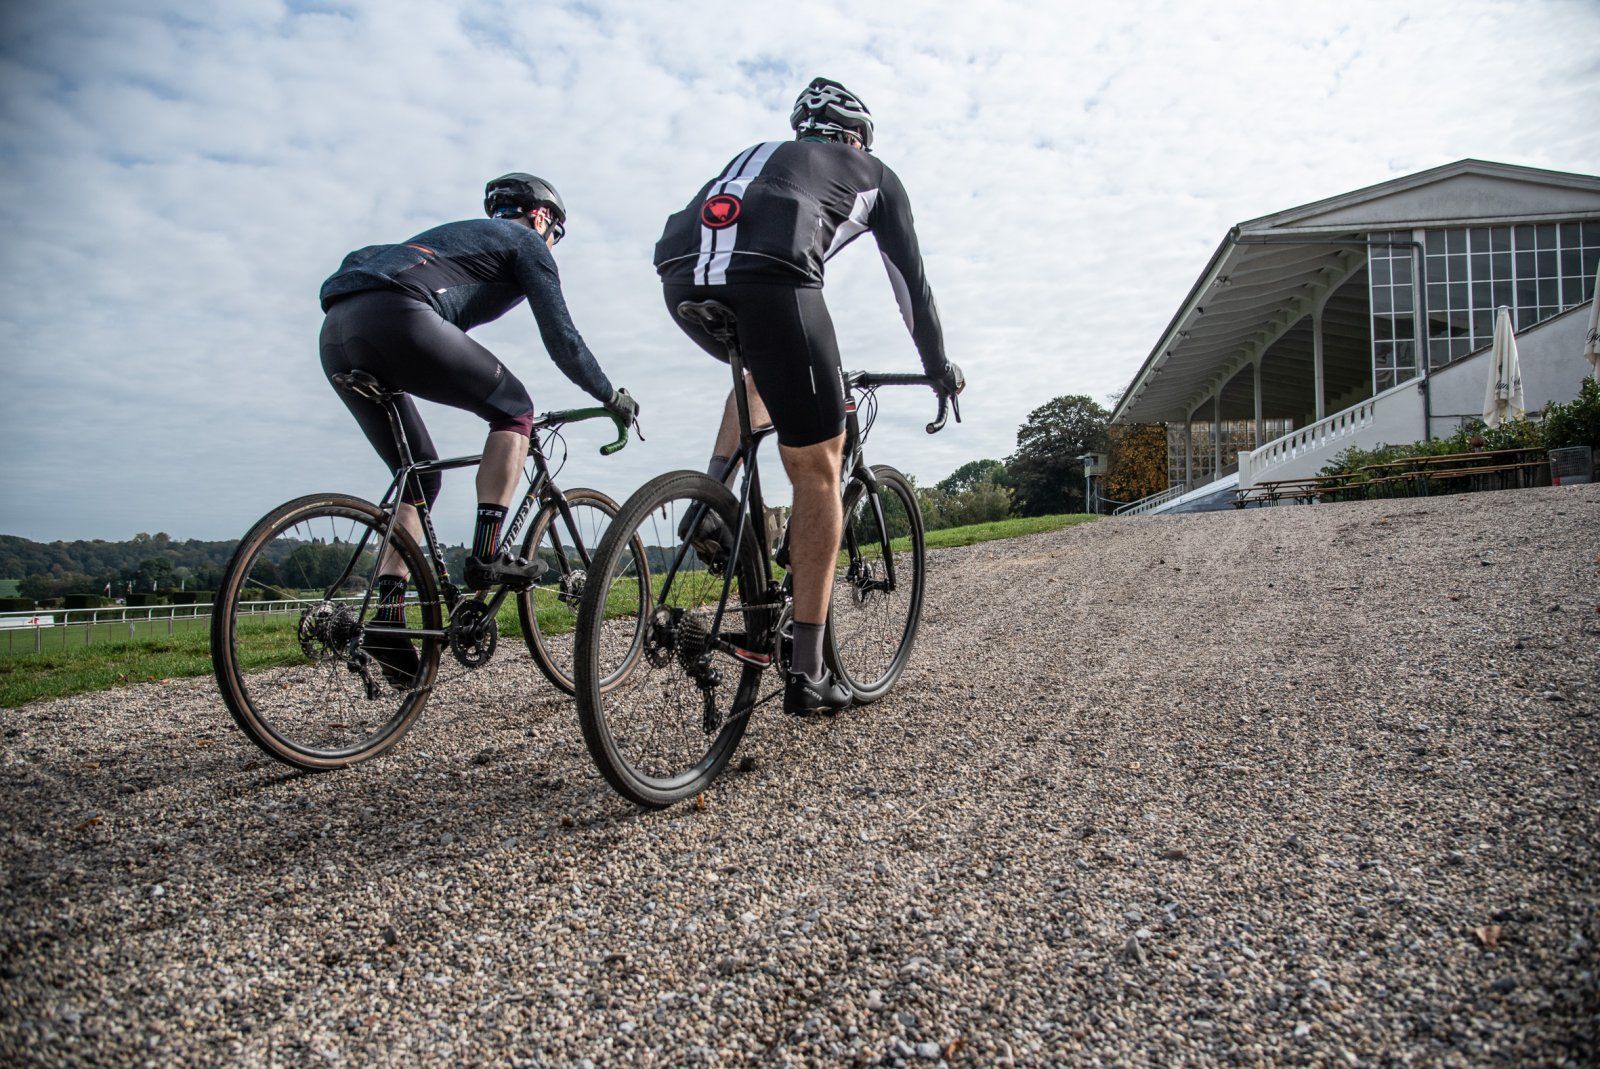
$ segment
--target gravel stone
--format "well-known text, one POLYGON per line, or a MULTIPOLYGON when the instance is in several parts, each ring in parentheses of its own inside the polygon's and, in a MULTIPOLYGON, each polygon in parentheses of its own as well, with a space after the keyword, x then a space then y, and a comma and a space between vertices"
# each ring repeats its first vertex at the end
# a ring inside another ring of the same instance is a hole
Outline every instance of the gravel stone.
POLYGON ((409 737, 382 759, 337 774, 295 775, 248 747, 205 678, 155 683, 0 710, 0 1065, 807 1066, 1356 1065, 1588 1065, 1600 1041, 1594 998, 1600 891, 1600 485, 1103 521, 1029 538, 931 552, 923 626, 906 675, 881 702, 822 722, 799 722, 757 710, 736 762, 696 806, 645 814, 619 801, 591 767, 572 708, 509 640, 480 672, 448 668, 409 737), (1493 949, 1472 934, 1489 922, 1504 926, 1493 949))

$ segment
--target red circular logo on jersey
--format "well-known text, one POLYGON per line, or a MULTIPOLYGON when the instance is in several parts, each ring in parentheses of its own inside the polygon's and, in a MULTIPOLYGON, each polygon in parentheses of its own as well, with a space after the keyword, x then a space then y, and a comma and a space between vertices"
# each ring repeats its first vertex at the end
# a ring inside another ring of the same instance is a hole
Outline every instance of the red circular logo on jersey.
POLYGON ((733 225, 737 220, 741 212, 741 202, 739 198, 728 194, 720 194, 707 199, 704 203, 700 214, 703 225, 712 229, 721 229, 733 225))

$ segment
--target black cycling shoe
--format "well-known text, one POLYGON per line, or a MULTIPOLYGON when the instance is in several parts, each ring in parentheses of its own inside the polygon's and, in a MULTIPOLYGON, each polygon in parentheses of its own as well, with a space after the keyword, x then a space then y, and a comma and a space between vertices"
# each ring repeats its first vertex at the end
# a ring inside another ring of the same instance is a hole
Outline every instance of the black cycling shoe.
POLYGON ((789 715, 798 716, 830 715, 846 708, 851 704, 852 696, 850 689, 839 682, 830 671, 824 670, 823 678, 814 681, 796 672, 787 672, 784 694, 784 712, 789 715))
POLYGON ((362 644, 364 649, 381 668, 384 678, 395 688, 402 691, 410 689, 414 684, 420 665, 420 658, 412 640, 401 635, 389 633, 366 634, 362 644))
POLYGON ((679 522, 678 539, 688 541, 698 557, 708 568, 719 569, 731 555, 732 536, 718 514, 706 506, 692 534, 690 530, 690 520, 693 515, 693 509, 679 522))
POLYGON ((515 590, 525 590, 546 572, 547 567, 544 561, 537 558, 531 562, 521 557, 512 557, 508 551, 502 550, 493 558, 486 561, 476 556, 468 556, 465 561, 464 576, 466 585, 470 590, 479 591, 503 584, 515 590))

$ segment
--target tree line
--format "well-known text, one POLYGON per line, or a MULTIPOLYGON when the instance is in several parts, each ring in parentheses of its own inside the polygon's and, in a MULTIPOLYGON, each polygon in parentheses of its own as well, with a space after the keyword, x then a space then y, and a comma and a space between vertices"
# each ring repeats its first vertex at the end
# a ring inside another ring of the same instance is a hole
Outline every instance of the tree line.
POLYGON ((1033 410, 1018 430, 1016 451, 1005 459, 979 459, 963 465, 932 487, 918 489, 925 524, 931 529, 990 522, 1014 516, 1035 516, 1086 511, 1086 495, 1083 456, 1089 453, 1107 453, 1108 464, 1101 488, 1102 496, 1115 501, 1132 501, 1167 488, 1167 437, 1165 424, 1110 426, 1108 411, 1087 395, 1063 395, 1033 410))

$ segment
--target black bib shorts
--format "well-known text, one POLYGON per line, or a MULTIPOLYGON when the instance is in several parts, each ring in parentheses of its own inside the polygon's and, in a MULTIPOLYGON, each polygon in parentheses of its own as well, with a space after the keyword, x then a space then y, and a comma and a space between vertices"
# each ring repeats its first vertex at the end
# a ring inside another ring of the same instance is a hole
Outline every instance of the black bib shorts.
POLYGON ((844 433, 844 396, 839 351, 834 328, 820 288, 754 283, 699 286, 675 284, 664 285, 665 302, 673 319, 704 351, 727 363, 727 349, 698 325, 679 318, 676 305, 684 301, 718 300, 736 313, 741 355, 770 414, 780 443, 789 447, 803 447, 827 441, 844 433))

